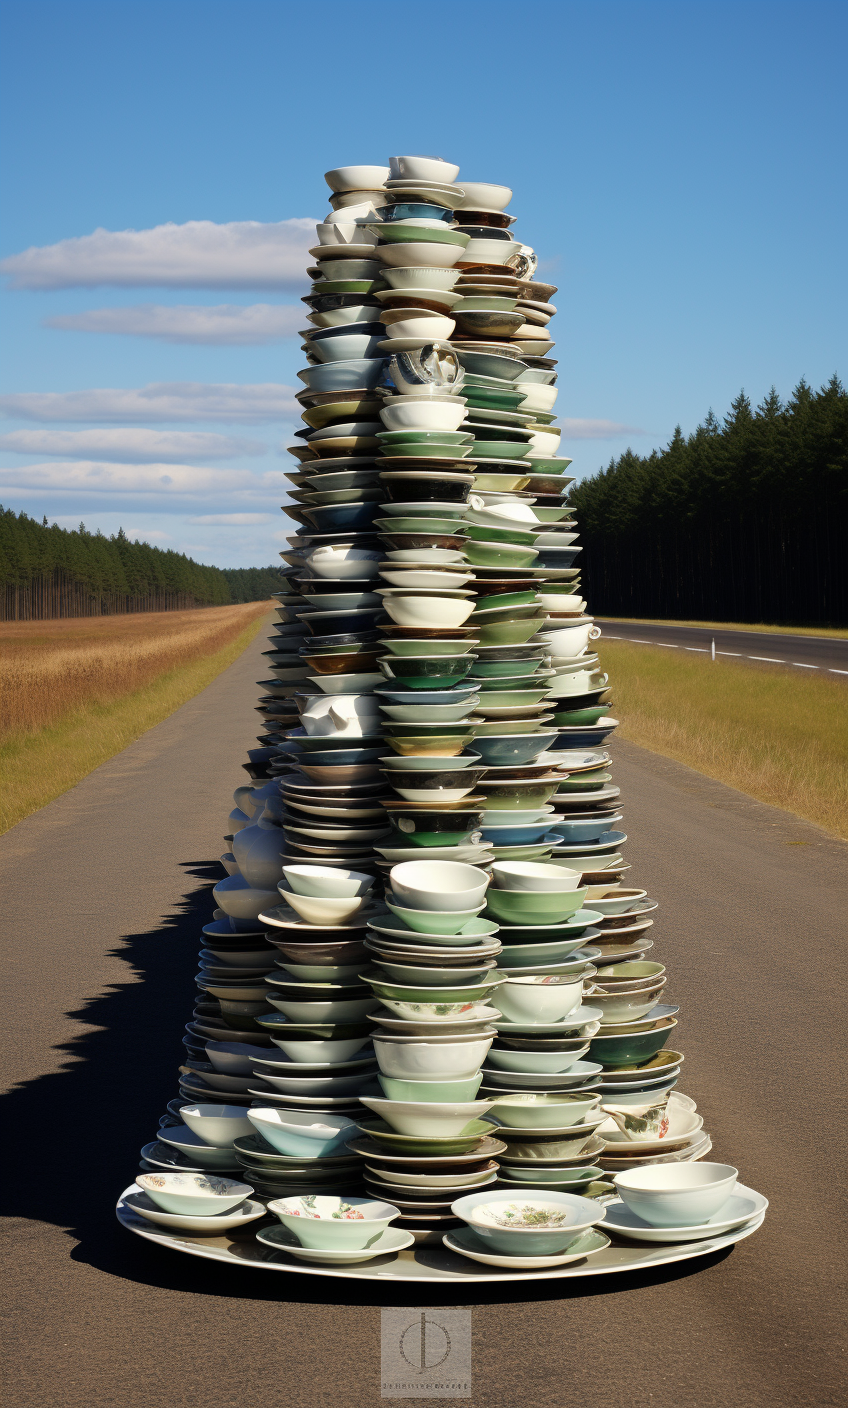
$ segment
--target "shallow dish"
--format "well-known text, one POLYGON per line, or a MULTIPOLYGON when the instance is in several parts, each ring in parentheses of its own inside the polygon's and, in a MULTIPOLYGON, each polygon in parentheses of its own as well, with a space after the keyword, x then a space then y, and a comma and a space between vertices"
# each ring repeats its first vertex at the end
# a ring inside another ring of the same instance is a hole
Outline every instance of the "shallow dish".
POLYGON ((610 1238, 593 1228, 580 1233, 563 1250, 551 1255, 525 1255, 489 1249, 489 1241, 480 1236, 478 1230, 472 1227, 466 1227, 443 1234, 442 1242, 448 1249, 474 1261, 487 1265, 512 1269, 539 1270, 556 1267, 581 1260, 610 1246, 610 1238))
POLYGON ((476 1235, 496 1252, 540 1256, 548 1256, 563 1252, 578 1234, 589 1230, 604 1219, 605 1210, 594 1201, 575 1195, 556 1191, 520 1194, 508 1190, 495 1194, 486 1190, 460 1198, 452 1204, 452 1212, 472 1227, 476 1235))
POLYGON ((273 1226, 256 1232, 256 1239, 276 1251, 282 1251, 299 1260, 326 1266, 343 1266, 368 1261, 382 1255, 395 1255, 414 1244, 415 1238, 412 1232, 391 1226, 386 1227, 367 1247, 355 1249, 345 1248, 308 1248, 301 1245, 293 1233, 286 1226, 273 1226))
POLYGON ((316 1194, 293 1198, 284 1198, 269 1202, 268 1208, 304 1247, 321 1250, 361 1250, 369 1247, 399 1214, 399 1210, 391 1204, 354 1196, 345 1198, 316 1194))
MULTIPOLYGON (((239 1205, 226 1212, 201 1216, 184 1213, 177 1214, 167 1212, 153 1202, 147 1192, 129 1193, 125 1199, 129 1206, 147 1221, 177 1230, 191 1232, 203 1235, 215 1235, 222 1232, 235 1230, 266 1215, 265 1204, 247 1198, 239 1205)), ((137 1183, 151 1175, 137 1175, 137 1183)))
POLYGON ((519 1129, 567 1129, 581 1124, 600 1104, 601 1096, 597 1094, 579 1095, 538 1093, 515 1093, 498 1097, 491 1103, 491 1112, 500 1124, 519 1129))
POLYGON ((737 1182, 732 1195, 711 1215, 699 1222, 688 1225, 655 1226, 642 1219, 618 1197, 607 1203, 605 1223, 618 1234, 636 1241, 667 1243, 687 1242, 718 1235, 762 1215, 769 1206, 767 1198, 737 1182))
POLYGON ((319 1157, 340 1152, 355 1130, 355 1122, 342 1115, 293 1109, 254 1108, 248 1112, 249 1132, 256 1130, 279 1153, 295 1156, 319 1157))

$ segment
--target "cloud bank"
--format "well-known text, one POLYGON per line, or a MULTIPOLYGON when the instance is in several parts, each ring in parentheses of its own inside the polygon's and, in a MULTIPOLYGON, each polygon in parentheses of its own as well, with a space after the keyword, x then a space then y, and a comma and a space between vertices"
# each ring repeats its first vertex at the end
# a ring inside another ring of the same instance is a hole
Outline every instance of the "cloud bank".
POLYGON ((296 306, 260 304, 245 306, 226 304, 213 306, 177 305, 173 306, 148 304, 130 307, 89 310, 78 314, 53 316, 44 320, 44 326, 55 329, 145 337, 178 344, 233 345, 260 345, 275 342, 294 335, 305 320, 305 310, 296 306))
POLYGON ((272 515, 265 513, 233 513, 231 514, 215 514, 190 517, 187 521, 193 525, 234 526, 246 526, 262 524, 272 521, 272 515))
POLYGON ((308 249, 315 239, 315 220, 307 218, 295 218, 275 223, 191 221, 181 225, 170 223, 144 230, 111 231, 101 228, 88 235, 66 239, 50 246, 29 248, 0 262, 0 271, 9 276, 12 288, 44 290, 95 286, 256 289, 298 289, 307 282, 308 249))
POLYGON ((301 409, 292 388, 281 384, 224 384, 189 382, 166 382, 128 389, 94 389, 63 393, 20 393, 0 396, 0 412, 12 417, 44 422, 67 421, 121 422, 179 422, 204 420, 252 423, 288 421, 299 418, 301 409))
POLYGON ((231 458, 240 455, 261 455, 267 453, 267 446, 258 441, 202 432, 158 431, 139 428, 64 430, 18 430, 0 436, 0 449, 22 454, 55 455, 130 462, 195 460, 231 458))
POLYGON ((648 432, 639 428, 606 420, 574 419, 562 419, 559 423, 562 427, 562 438, 564 443, 570 439, 613 439, 625 436, 642 436, 648 432))
POLYGON ((239 502, 252 499, 265 502, 285 492, 286 480, 282 471, 268 471, 258 476, 245 469, 223 469, 168 463, 137 465, 83 460, 40 464, 0 469, 0 488, 11 488, 37 493, 154 494, 163 498, 237 494, 239 502))

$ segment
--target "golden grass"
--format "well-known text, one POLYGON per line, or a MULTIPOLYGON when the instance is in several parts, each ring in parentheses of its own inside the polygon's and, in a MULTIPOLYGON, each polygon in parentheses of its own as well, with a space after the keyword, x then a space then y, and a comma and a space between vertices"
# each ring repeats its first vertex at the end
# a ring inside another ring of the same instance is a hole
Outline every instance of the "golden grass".
POLYGON ((258 632, 271 604, 266 602, 201 610, 75 620, 0 624, 0 687, 4 701, 0 740, 0 833, 73 786, 90 772, 202 690, 243 651, 258 632))
POLYGON ((742 662, 697 660, 656 648, 602 639, 602 661, 612 680, 615 716, 622 719, 621 736, 662 755, 674 759, 765 802, 802 816, 843 838, 848 838, 848 685, 823 677, 750 667, 742 662))
POLYGON ((786 625, 721 622, 694 620, 642 618, 599 617, 599 619, 625 624, 650 625, 688 626, 706 629, 795 635, 828 638, 848 639, 848 628, 814 627, 803 627, 792 625, 786 625))

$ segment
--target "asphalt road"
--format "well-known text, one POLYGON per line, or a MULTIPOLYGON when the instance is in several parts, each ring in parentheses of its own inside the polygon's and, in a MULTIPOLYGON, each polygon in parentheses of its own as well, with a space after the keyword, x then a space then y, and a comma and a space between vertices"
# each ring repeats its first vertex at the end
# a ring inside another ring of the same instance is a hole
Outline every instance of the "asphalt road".
POLYGON ((598 617, 598 623, 602 628, 604 637, 660 646, 709 655, 714 638, 717 657, 737 658, 750 662, 782 665, 812 674, 819 673, 834 678, 848 678, 848 638, 810 636, 750 631, 735 631, 721 628, 680 626, 670 623, 622 622, 598 617))
MULTIPOLYGON (((380 1305, 421 1306, 421 1291, 221 1269, 156 1249, 120 1229, 112 1209, 174 1088, 183 1023, 190 1008, 200 925, 206 920, 240 759, 252 739, 261 638, 201 695, 0 841, 6 1093, 0 1098, 6 1221, 3 1286, 12 1361, 9 1401, 27 1408, 272 1408, 356 1408, 379 1403, 380 1305)), ((472 1305, 474 1408, 548 1408, 609 1402, 624 1408, 815 1408, 840 1402, 839 1285, 845 1263, 834 1184, 843 1165, 835 1092, 842 1088, 836 1032, 844 975, 845 847, 809 825, 635 747, 617 744, 614 770, 625 800, 632 874, 661 901, 654 952, 670 965, 669 997, 681 1003, 680 1044, 687 1058, 681 1088, 697 1100, 714 1140, 713 1158, 732 1162, 772 1202, 763 1229, 728 1254, 632 1280, 606 1278, 564 1290, 555 1283, 497 1294, 483 1305, 479 1288, 440 1301, 472 1305)))

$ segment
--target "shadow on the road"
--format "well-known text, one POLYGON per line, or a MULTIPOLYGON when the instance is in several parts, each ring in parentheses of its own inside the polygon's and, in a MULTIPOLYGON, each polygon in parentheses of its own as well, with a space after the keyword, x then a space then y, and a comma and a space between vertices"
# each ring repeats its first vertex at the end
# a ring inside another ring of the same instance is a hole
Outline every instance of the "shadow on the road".
POLYGON ((723 1260, 728 1251, 692 1262, 671 1264, 645 1273, 596 1277, 573 1285, 553 1282, 457 1287, 435 1284, 371 1283, 244 1269, 247 1273, 172 1253, 135 1237, 119 1225, 113 1212, 118 1196, 136 1174, 140 1147, 155 1137, 160 1115, 176 1092, 176 1069, 183 1059, 182 1037, 195 997, 194 977, 202 927, 212 913, 210 886, 222 878, 218 861, 183 862, 186 876, 198 882, 183 898, 181 911, 146 933, 127 935, 114 953, 134 969, 140 980, 116 985, 70 1015, 92 1028, 60 1046, 70 1059, 61 1070, 43 1075, 0 1096, 0 1127, 14 1132, 15 1144, 30 1155, 5 1175, 0 1212, 5 1217, 61 1226, 76 1243, 70 1257, 123 1280, 198 1295, 325 1306, 417 1306, 425 1302, 466 1306, 534 1301, 542 1302, 632 1291, 683 1279, 723 1260))

